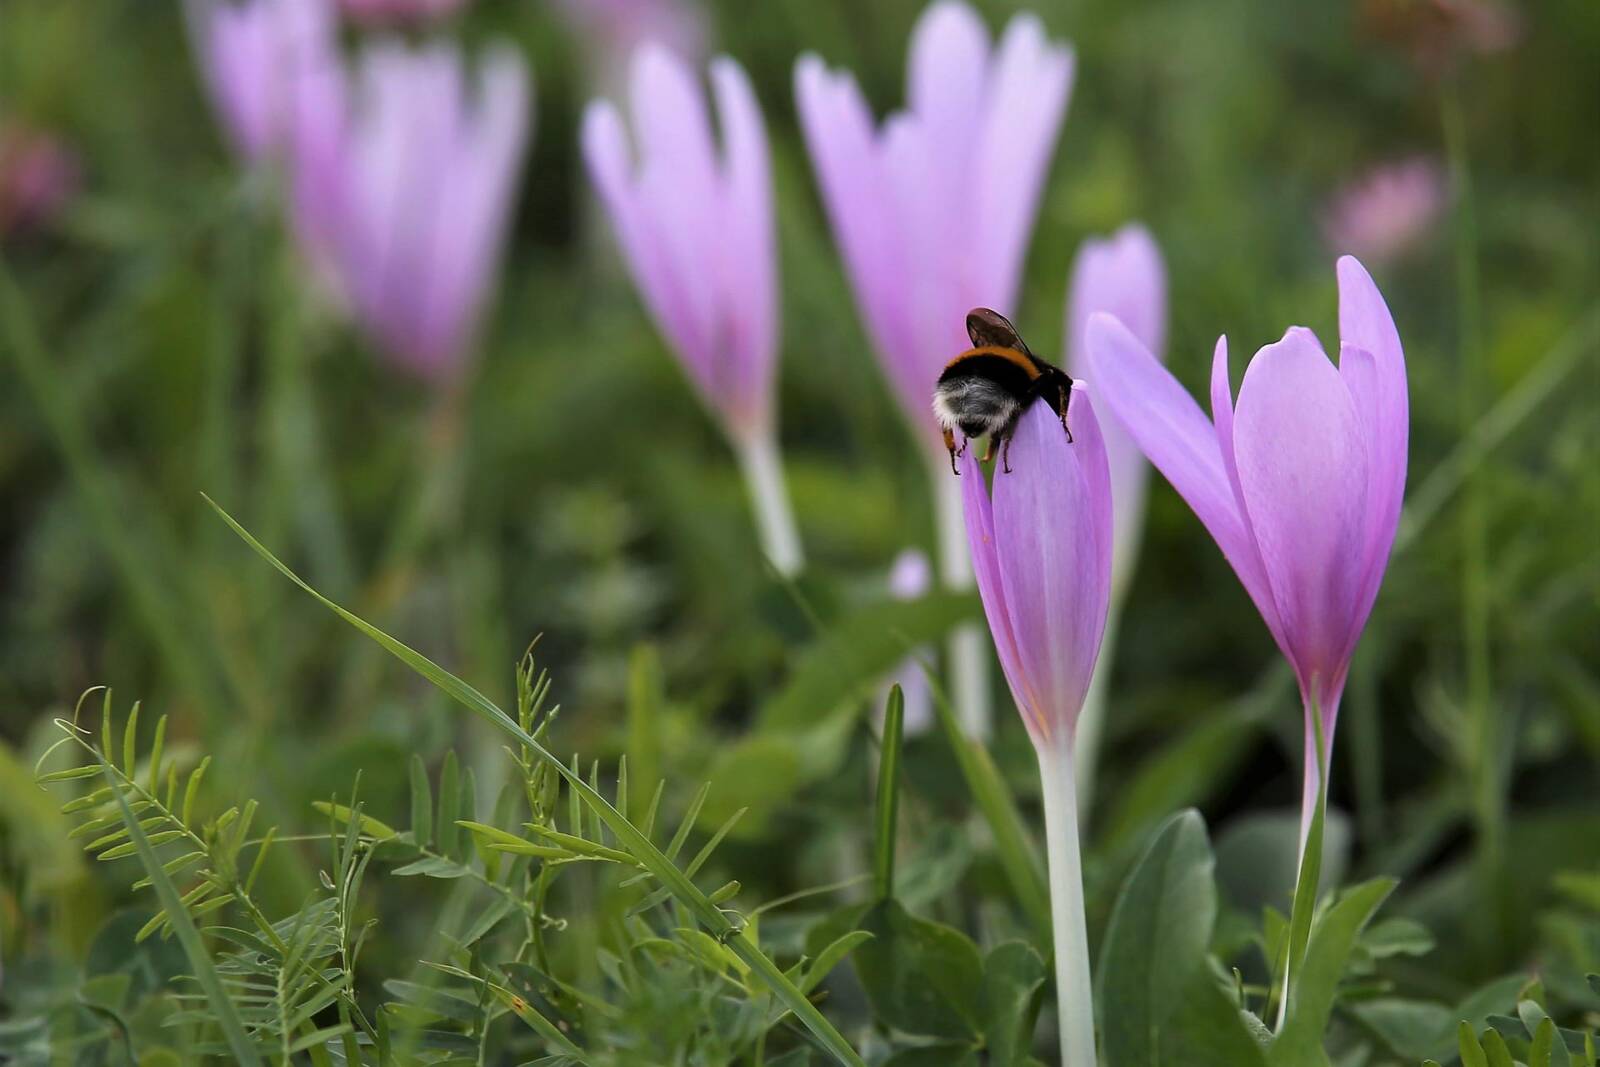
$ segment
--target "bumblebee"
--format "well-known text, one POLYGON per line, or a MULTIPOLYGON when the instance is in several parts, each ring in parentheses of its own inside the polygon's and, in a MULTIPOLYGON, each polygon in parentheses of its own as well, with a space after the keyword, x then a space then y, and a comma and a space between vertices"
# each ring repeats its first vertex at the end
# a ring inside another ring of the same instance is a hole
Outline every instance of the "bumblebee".
POLYGON ((965 453, 971 438, 985 436, 989 439, 983 461, 992 458, 997 440, 1000 446, 1003 471, 1009 473, 1008 448, 1018 421, 1036 399, 1045 399, 1055 409, 1070 444, 1072 438, 1067 419, 1073 380, 1065 372, 1034 355, 1005 317, 985 307, 971 310, 965 324, 974 347, 955 357, 942 371, 934 391, 932 407, 942 427, 954 474, 959 475, 955 458, 965 453), (958 451, 954 437, 958 429, 964 438, 958 451))

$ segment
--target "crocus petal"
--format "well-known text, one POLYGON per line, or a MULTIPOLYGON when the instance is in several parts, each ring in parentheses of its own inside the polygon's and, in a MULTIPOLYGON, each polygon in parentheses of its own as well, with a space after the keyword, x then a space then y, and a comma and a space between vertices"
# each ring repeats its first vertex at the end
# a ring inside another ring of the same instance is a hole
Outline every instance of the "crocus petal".
POLYGON ((445 176, 443 193, 437 205, 431 242, 432 285, 417 295, 424 352, 430 353, 430 371, 437 374, 449 369, 455 354, 466 349, 477 306, 499 261, 500 246, 510 208, 510 194, 529 124, 529 96, 525 71, 515 54, 500 48, 484 57, 477 97, 459 137, 459 164, 445 176))
MULTIPOLYGON (((1210 392, 1215 432, 1229 486, 1239 516, 1248 515, 1240 483, 1234 447, 1234 412, 1229 371, 1227 337, 1220 336, 1215 347, 1210 392)), ((1276 643, 1285 656, 1291 658, 1277 606, 1270 587, 1253 531, 1246 522, 1244 527, 1246 543, 1241 550, 1249 565, 1244 571, 1236 571, 1256 606, 1276 643)))
POLYGON ((1051 47, 1036 16, 1022 13, 1010 20, 997 49, 981 139, 973 152, 978 169, 976 195, 975 230, 968 229, 970 245, 960 252, 979 260, 974 275, 978 289, 970 303, 1004 307, 1014 302, 1020 273, 1044 181, 1067 106, 1074 69, 1074 55, 1069 47, 1051 47))
POLYGON ((1086 331, 1093 392, 1204 524, 1271 627, 1276 612, 1251 534, 1230 484, 1215 430, 1191 396, 1119 320, 1105 313, 1092 314, 1086 331))
POLYGON ((1250 363, 1241 387, 1233 432, 1240 486, 1294 666, 1304 691, 1319 692, 1342 669, 1349 628, 1359 593, 1364 553, 1368 458, 1358 418, 1347 387, 1310 330, 1294 327, 1278 343, 1264 347, 1250 363))
POLYGON ((691 280, 704 271, 698 245, 716 219, 716 168, 708 116, 693 73, 683 62, 659 46, 645 45, 632 63, 630 110, 642 164, 636 188, 658 242, 659 253, 684 280, 676 287, 677 298, 686 302, 682 314, 692 328, 691 347, 679 354, 694 362, 703 383, 711 379, 710 361, 717 342, 716 287, 691 280))
POLYGON ((993 520, 1006 604, 1039 736, 1058 743, 1070 739, 1089 683, 1102 638, 1109 599, 1111 524, 1109 485, 1102 437, 1086 392, 1075 387, 1069 417, 1074 438, 1070 444, 1054 412, 1047 403, 1036 402, 1021 419, 1011 445, 1011 471, 995 474, 993 520))
POLYGON ((1337 261, 1340 333, 1342 346, 1340 368, 1364 421, 1370 461, 1367 521, 1363 537, 1366 549, 1358 614, 1362 624, 1374 601, 1385 570, 1399 520, 1408 465, 1409 416, 1405 361, 1398 333, 1389 309, 1366 270, 1356 259, 1346 256, 1337 261), (1348 349, 1362 350, 1371 357, 1370 375, 1346 373, 1348 349))
POLYGON ((729 392, 734 403, 730 416, 746 433, 755 432, 770 422, 771 384, 775 360, 777 321, 776 253, 770 171, 765 130, 756 98, 744 70, 732 60, 722 56, 712 62, 710 72, 723 134, 728 237, 719 264, 723 316, 727 332, 729 392))
POLYGON ((890 214, 880 208, 885 196, 871 112, 852 77, 829 72, 819 57, 807 53, 796 63, 795 96, 802 130, 815 170, 823 200, 860 312, 880 354, 888 361, 910 348, 897 250, 890 214))
POLYGON ((1078 378, 1090 376, 1084 337, 1090 315, 1097 311, 1108 312, 1120 320, 1148 351, 1161 360, 1164 356, 1167 310, 1167 276, 1161 252, 1150 232, 1140 224, 1128 224, 1107 239, 1087 238, 1076 255, 1069 285, 1065 341, 1068 371, 1078 378))
MULTIPOLYGON (((1066 308, 1065 341, 1068 371, 1078 378, 1091 378, 1085 347, 1087 320, 1094 311, 1115 314, 1158 360, 1163 356, 1166 314, 1166 278, 1161 253, 1147 230, 1132 223, 1108 239, 1087 239, 1077 254, 1069 286, 1066 308)), ((1129 577, 1144 516, 1149 467, 1136 445, 1114 418, 1102 423, 1111 479, 1116 543, 1113 586, 1119 596, 1129 577)))
POLYGON ((971 557, 981 600, 1002 669, 1017 705, 1031 733, 1038 737, 1047 724, 1037 719, 1032 710, 1042 706, 1028 686, 1008 608, 996 537, 992 504, 982 470, 969 447, 960 459, 964 516, 971 557))

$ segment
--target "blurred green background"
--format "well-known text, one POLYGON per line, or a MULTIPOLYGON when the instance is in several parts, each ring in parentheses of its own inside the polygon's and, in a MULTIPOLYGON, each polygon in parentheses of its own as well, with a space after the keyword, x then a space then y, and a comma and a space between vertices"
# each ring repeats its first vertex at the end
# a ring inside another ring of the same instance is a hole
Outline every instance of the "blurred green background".
MULTIPOLYGON (((575 147, 581 106, 616 72, 592 70, 561 13, 538 0, 480 0, 442 30, 473 43, 506 36, 531 58, 538 113, 509 248, 473 369, 454 393, 400 376, 317 303, 283 230, 270 183, 243 174, 201 94, 178 3, 137 0, 0 0, 0 118, 54 133, 78 156, 81 186, 53 220, 0 235, 0 739, 0 948, 7 959, 78 953, 126 890, 66 842, 26 769, 82 690, 102 682, 171 716, 168 742, 215 754, 219 793, 261 797, 271 822, 311 825, 310 801, 347 793, 359 768, 370 812, 400 813, 410 752, 435 763, 453 745, 487 777, 498 747, 253 557, 201 501, 206 491, 315 584, 504 701, 516 658, 535 635, 563 707, 554 747, 609 761, 626 747, 684 788, 711 777, 711 809, 753 808, 717 862, 759 900, 836 877, 836 858, 865 840, 871 746, 864 716, 821 738, 762 731, 755 718, 835 621, 882 597, 883 572, 905 546, 933 547, 925 472, 876 370, 823 217, 792 109, 792 64, 807 49, 855 72, 879 113, 900 103, 905 43, 917 2, 725 1, 705 10, 712 49, 736 56, 751 73, 773 140, 782 282, 781 440, 809 565, 795 597, 765 571, 732 456, 667 353, 620 268, 575 147), (633 702, 655 656, 666 701, 649 738, 629 733, 633 702)), ((1142 219, 1160 241, 1170 272, 1169 364, 1200 388, 1217 334, 1249 353, 1297 322, 1335 339, 1334 256, 1322 224, 1338 191, 1376 163, 1420 156, 1455 174, 1449 201, 1399 256, 1369 263, 1407 347, 1413 413, 1407 517, 1345 701, 1331 778, 1344 871, 1405 878, 1393 911, 1427 921, 1440 947, 1400 972, 1414 993, 1448 999, 1505 970, 1536 968, 1557 992, 1600 964, 1599 892, 1600 748, 1600 11, 1591 0, 1554 0, 1505 12, 1509 38, 1475 49, 1433 3, 1141 2, 1044 5, 1038 13, 1079 55, 1075 88, 1027 263, 1018 324, 1037 352, 1060 354, 1065 280, 1079 240, 1142 219)), ((1204 529, 1157 477, 1138 572, 1122 613, 1102 784, 1087 829, 1091 909, 1099 909, 1152 822, 1191 802, 1208 816, 1230 904, 1251 911, 1288 885, 1299 782, 1300 712, 1265 629, 1204 529)), ((1005 892, 942 743, 923 737, 910 743, 907 825, 935 900, 959 884, 972 909, 1005 892)), ((1037 791, 1028 742, 1003 699, 995 756, 1023 798, 1037 791)), ((380 956, 408 959, 427 913, 388 901, 380 956)), ((979 4, 992 29, 1023 5, 979 4)))

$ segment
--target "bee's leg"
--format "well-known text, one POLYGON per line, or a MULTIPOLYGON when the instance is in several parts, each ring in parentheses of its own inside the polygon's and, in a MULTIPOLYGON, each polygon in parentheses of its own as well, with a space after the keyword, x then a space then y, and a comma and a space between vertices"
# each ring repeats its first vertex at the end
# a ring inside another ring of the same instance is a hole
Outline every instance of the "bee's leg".
POLYGON ((1073 443, 1073 436, 1068 425, 1068 416, 1071 396, 1070 385, 1059 385, 1058 390, 1058 400, 1057 409, 1062 427, 1067 436, 1068 444, 1073 443))
MULTIPOLYGON (((949 428, 943 430, 943 439, 949 453, 953 475, 959 476, 960 472, 956 464, 956 458, 958 454, 954 441, 954 437, 952 432, 949 428)), ((966 443, 963 441, 962 452, 966 447, 966 443)))
POLYGON ((1012 470, 1009 465, 1009 450, 1011 442, 1011 436, 1007 435, 1003 442, 1001 452, 1003 473, 1010 473, 1012 470))

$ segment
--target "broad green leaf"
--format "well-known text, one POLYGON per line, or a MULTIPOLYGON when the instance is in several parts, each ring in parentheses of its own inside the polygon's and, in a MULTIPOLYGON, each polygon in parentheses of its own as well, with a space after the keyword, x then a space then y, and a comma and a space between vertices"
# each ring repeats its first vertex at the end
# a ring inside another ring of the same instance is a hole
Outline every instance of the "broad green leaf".
MULTIPOLYGON (((361 813, 357 819, 360 830, 376 840, 384 840, 397 837, 399 832, 374 817, 361 813)), ((315 801, 311 804, 315 810, 329 816, 342 825, 348 825, 352 817, 352 810, 344 805, 322 801, 315 801)))
POLYGON ((482 693, 421 654, 317 592, 263 546, 209 497, 204 497, 226 524, 269 564, 320 603, 476 715, 486 720, 565 780, 570 790, 602 820, 628 851, 661 882, 710 933, 728 942, 733 951, 768 985, 778 999, 835 1059, 852 1067, 864 1067, 863 1061, 841 1034, 760 949, 739 937, 731 920, 635 826, 599 793, 482 693))
POLYGON ((1403 918, 1389 918, 1374 924, 1360 936, 1359 946, 1375 960, 1397 956, 1424 956, 1435 948, 1435 939, 1427 928, 1414 920, 1403 918))
POLYGON ((1384 997, 1349 1004, 1346 1009, 1363 1027, 1395 1054, 1407 1060, 1438 1056, 1442 1043, 1448 1045, 1456 1029, 1457 1017, 1451 1009, 1443 1005, 1429 1002, 1384 997))
POLYGON ((943 1043, 915 1047, 902 1050, 883 1061, 882 1067, 978 1067, 982 1062, 977 1049, 971 1043, 943 1043))
POLYGON ((1022 941, 1008 941, 997 946, 985 957, 983 973, 983 1027, 986 1050, 986 1063, 993 1067, 1020 1067, 1027 1062, 1034 1026, 1047 976, 1046 963, 1030 945, 1022 941))
POLYGON ((459 766, 454 750, 448 750, 445 756, 439 779, 436 815, 434 828, 437 851, 452 858, 458 858, 459 829, 456 822, 460 815, 459 766))
POLYGON ((899 767, 904 707, 903 693, 899 685, 893 685, 887 702, 881 738, 875 811, 876 815, 876 829, 874 841, 874 882, 876 897, 883 900, 894 895, 894 866, 897 841, 896 824, 899 767))
POLYGON ((1321 913, 1311 928, 1303 965, 1291 984, 1284 1023, 1270 1049, 1270 1059, 1274 1067, 1323 1067, 1327 1060, 1321 1044, 1343 974, 1358 937, 1395 886, 1393 879, 1378 878, 1350 889, 1321 913))
POLYGON ((982 1030, 979 1013, 982 985, 982 962, 976 946, 966 935, 950 927, 911 916, 892 898, 877 903, 863 918, 860 926, 874 937, 856 949, 852 961, 880 1021, 908 1033, 931 1037, 976 1040, 982 1030))
POLYGON ((1569 1063, 1565 1046, 1556 1040, 1556 1028, 1551 1018, 1545 1017, 1534 1032, 1527 1060, 1528 1067, 1568 1067, 1569 1063))
POLYGON ((1483 1047, 1489 1067, 1515 1067, 1515 1062, 1502 1036, 1498 1031, 1490 1029, 1483 1036, 1483 1047))
POLYGON ((758 723, 761 730, 806 729, 857 695, 869 691, 916 647, 934 642, 951 629, 978 616, 979 602, 975 593, 936 592, 914 601, 884 600, 831 623, 826 633, 801 653, 785 687, 759 712, 758 723))
POLYGON ((842 935, 824 947, 806 969, 804 978, 797 983, 804 992, 811 993, 833 969, 863 943, 870 940, 872 935, 866 931, 857 930, 842 935))
POLYGON ((1112 1067, 1137 1067, 1158 1062, 1168 1018, 1180 1002, 1180 995, 1203 967, 1217 909, 1213 872, 1214 863, 1202 818, 1192 810, 1173 816, 1158 830, 1126 880, 1112 912, 1096 970, 1097 1004, 1100 1009, 1099 1025, 1105 1058, 1112 1067))
POLYGON ((1457 1028, 1458 1050, 1464 1067, 1488 1067, 1488 1058, 1476 1035, 1475 1028, 1464 1020, 1457 1028))
POLYGON ((427 771, 420 754, 413 753, 409 768, 411 829, 415 843, 422 848, 429 848, 433 839, 433 800, 427 771))

